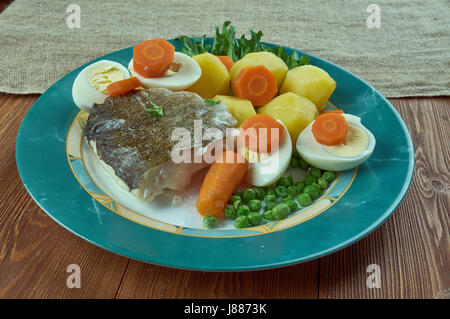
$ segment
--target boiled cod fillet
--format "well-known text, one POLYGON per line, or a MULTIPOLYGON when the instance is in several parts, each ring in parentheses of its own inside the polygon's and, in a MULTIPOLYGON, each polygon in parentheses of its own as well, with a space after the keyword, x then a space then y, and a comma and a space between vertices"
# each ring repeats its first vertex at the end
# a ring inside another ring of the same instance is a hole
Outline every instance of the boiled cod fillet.
MULTIPOLYGON (((175 92, 162 88, 144 89, 118 97, 108 97, 103 104, 94 104, 89 115, 84 131, 85 137, 100 161, 103 167, 117 183, 139 199, 152 200, 157 196, 166 192, 181 192, 189 185, 192 175, 197 171, 209 165, 204 161, 193 163, 175 163, 171 157, 172 149, 180 142, 171 139, 172 131, 177 128, 184 128, 190 130, 191 142, 186 148, 192 155, 199 150, 193 148, 197 140, 194 136, 194 120, 201 120, 203 131, 209 128, 213 128, 220 131, 225 137, 226 129, 234 126, 236 121, 224 104, 209 105, 199 95, 189 92, 175 92), (150 107, 150 102, 162 107, 164 113, 162 117, 151 116, 144 109, 150 107)), ((214 143, 220 142, 220 138, 203 141, 200 136, 201 143, 199 147, 205 149, 214 143)))

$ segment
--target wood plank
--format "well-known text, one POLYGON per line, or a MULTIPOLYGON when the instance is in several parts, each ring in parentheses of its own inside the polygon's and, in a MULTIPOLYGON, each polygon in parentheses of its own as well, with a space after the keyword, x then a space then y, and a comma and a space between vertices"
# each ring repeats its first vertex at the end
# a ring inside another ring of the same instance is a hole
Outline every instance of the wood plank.
POLYGON ((233 298, 318 298, 318 275, 317 260, 301 264, 278 269, 243 272, 202 272, 178 270, 143 263, 131 260, 118 293, 118 298, 220 298, 224 299, 233 298))
POLYGON ((0 95, 0 116, 0 181, 1 185, 0 204, 0 298, 114 298, 129 260, 108 252, 90 244, 66 230, 55 222, 39 208, 26 191, 19 177, 15 161, 15 140, 19 126, 26 112, 38 97, 37 95, 18 96, 14 95, 0 95), (67 288, 66 280, 69 275, 66 271, 69 264, 79 264, 81 271, 81 288, 67 288))
POLYGON ((319 298, 435 298, 449 295, 450 279, 448 275, 450 243, 449 232, 449 215, 450 163, 449 144, 450 140, 449 121, 450 98, 409 98, 391 100, 403 118, 411 134, 415 150, 415 172, 411 186, 403 201, 386 223, 367 237, 344 250, 320 260, 320 279, 319 298), (366 271, 368 264, 378 264, 381 269, 381 289, 367 288, 366 280, 369 275, 366 271))

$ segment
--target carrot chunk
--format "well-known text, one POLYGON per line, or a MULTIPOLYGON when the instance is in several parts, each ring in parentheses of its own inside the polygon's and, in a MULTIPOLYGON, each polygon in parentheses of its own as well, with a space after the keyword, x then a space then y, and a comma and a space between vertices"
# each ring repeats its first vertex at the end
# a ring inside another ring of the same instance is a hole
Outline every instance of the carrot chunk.
POLYGON ((145 78, 159 77, 163 75, 170 67, 173 61, 175 49, 172 44, 164 39, 154 39, 145 41, 137 45, 133 49, 133 70, 145 78))
POLYGON ((320 113, 320 115, 329 113, 340 114, 344 114, 344 111, 339 109, 337 110, 322 110, 320 113))
POLYGON ((312 126, 312 132, 316 140, 320 143, 326 145, 336 145, 341 143, 344 141, 348 131, 348 124, 344 116, 340 114, 332 113, 327 113, 317 117, 315 121, 312 126))
POLYGON ((200 190, 196 205, 198 212, 203 216, 213 215, 221 219, 224 209, 233 193, 244 180, 248 169, 248 162, 240 155, 231 151, 227 151, 220 154, 216 160, 209 169, 206 175, 200 190))
POLYGON ((135 89, 141 85, 139 81, 136 77, 133 77, 119 81, 114 82, 108 85, 106 89, 109 95, 114 97, 117 96, 127 93, 135 89))
POLYGON ((234 64, 233 60, 230 57, 226 56, 217 56, 226 67, 229 72, 231 68, 234 64))
POLYGON ((250 100, 255 108, 266 104, 274 97, 277 92, 277 83, 275 75, 263 65, 254 66, 242 69, 232 84, 234 94, 238 97, 250 100))
POLYGON ((284 131, 284 127, 270 115, 266 114, 257 114, 252 116, 242 123, 240 127, 244 131, 240 135, 244 140, 245 146, 251 150, 261 153, 270 153, 276 151, 284 131))

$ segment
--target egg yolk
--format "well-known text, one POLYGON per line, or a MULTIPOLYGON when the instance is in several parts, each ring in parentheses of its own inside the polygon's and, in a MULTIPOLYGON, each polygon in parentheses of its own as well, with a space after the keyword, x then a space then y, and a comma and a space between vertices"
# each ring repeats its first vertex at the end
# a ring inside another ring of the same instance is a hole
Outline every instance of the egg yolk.
POLYGON ((91 86, 98 91, 102 93, 107 93, 106 88, 111 83, 125 79, 125 76, 121 70, 114 66, 108 65, 101 65, 91 69, 88 74, 88 81, 91 86))
POLYGON ((355 125, 349 124, 348 131, 345 140, 341 143, 337 145, 327 146, 323 146, 327 151, 337 156, 344 157, 353 157, 357 156, 367 149, 369 142, 368 136, 365 131, 361 128, 355 125))

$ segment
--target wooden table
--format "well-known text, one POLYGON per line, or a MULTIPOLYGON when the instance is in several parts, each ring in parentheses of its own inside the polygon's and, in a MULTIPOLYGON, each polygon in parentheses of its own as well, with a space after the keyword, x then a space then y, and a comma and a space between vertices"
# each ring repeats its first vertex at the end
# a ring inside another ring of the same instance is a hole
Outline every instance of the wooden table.
MULTIPOLYGON (((347 248, 328 256, 302 264, 271 270, 234 273, 199 272, 178 270, 142 263, 110 253, 90 244, 61 227, 42 211, 26 191, 20 179, 15 162, 15 144, 17 132, 23 117, 39 95, 14 95, 0 93, 0 298, 450 298, 449 260, 450 256, 449 220, 450 158, 450 97, 389 99, 403 118, 412 136, 416 162, 413 180, 409 191, 396 211, 383 225, 366 237, 347 248), (67 288, 67 266, 71 264, 79 264, 81 271, 81 288, 67 288), (367 288, 366 281, 369 274, 366 267, 371 264, 379 264, 381 271, 381 288, 367 288)), ((9 2, 0 2, 0 12, 9 2)))
POLYGON ((55 222, 41 210, 26 191, 19 177, 15 160, 15 141, 19 126, 25 114, 39 96, 0 94, 0 298, 437 298, 450 298, 449 255, 449 184, 450 98, 406 98, 390 100, 402 116, 412 136, 415 150, 415 172, 411 186, 406 196, 393 215, 380 227, 362 240, 336 253, 310 262, 278 269, 237 273, 214 273, 177 270, 143 263, 119 256, 101 249, 77 237, 55 222), (66 283, 68 275, 66 271, 68 264, 79 264, 81 271, 81 288, 68 289, 66 283), (367 268, 369 264, 378 264, 381 268, 381 288, 366 288, 367 268))

